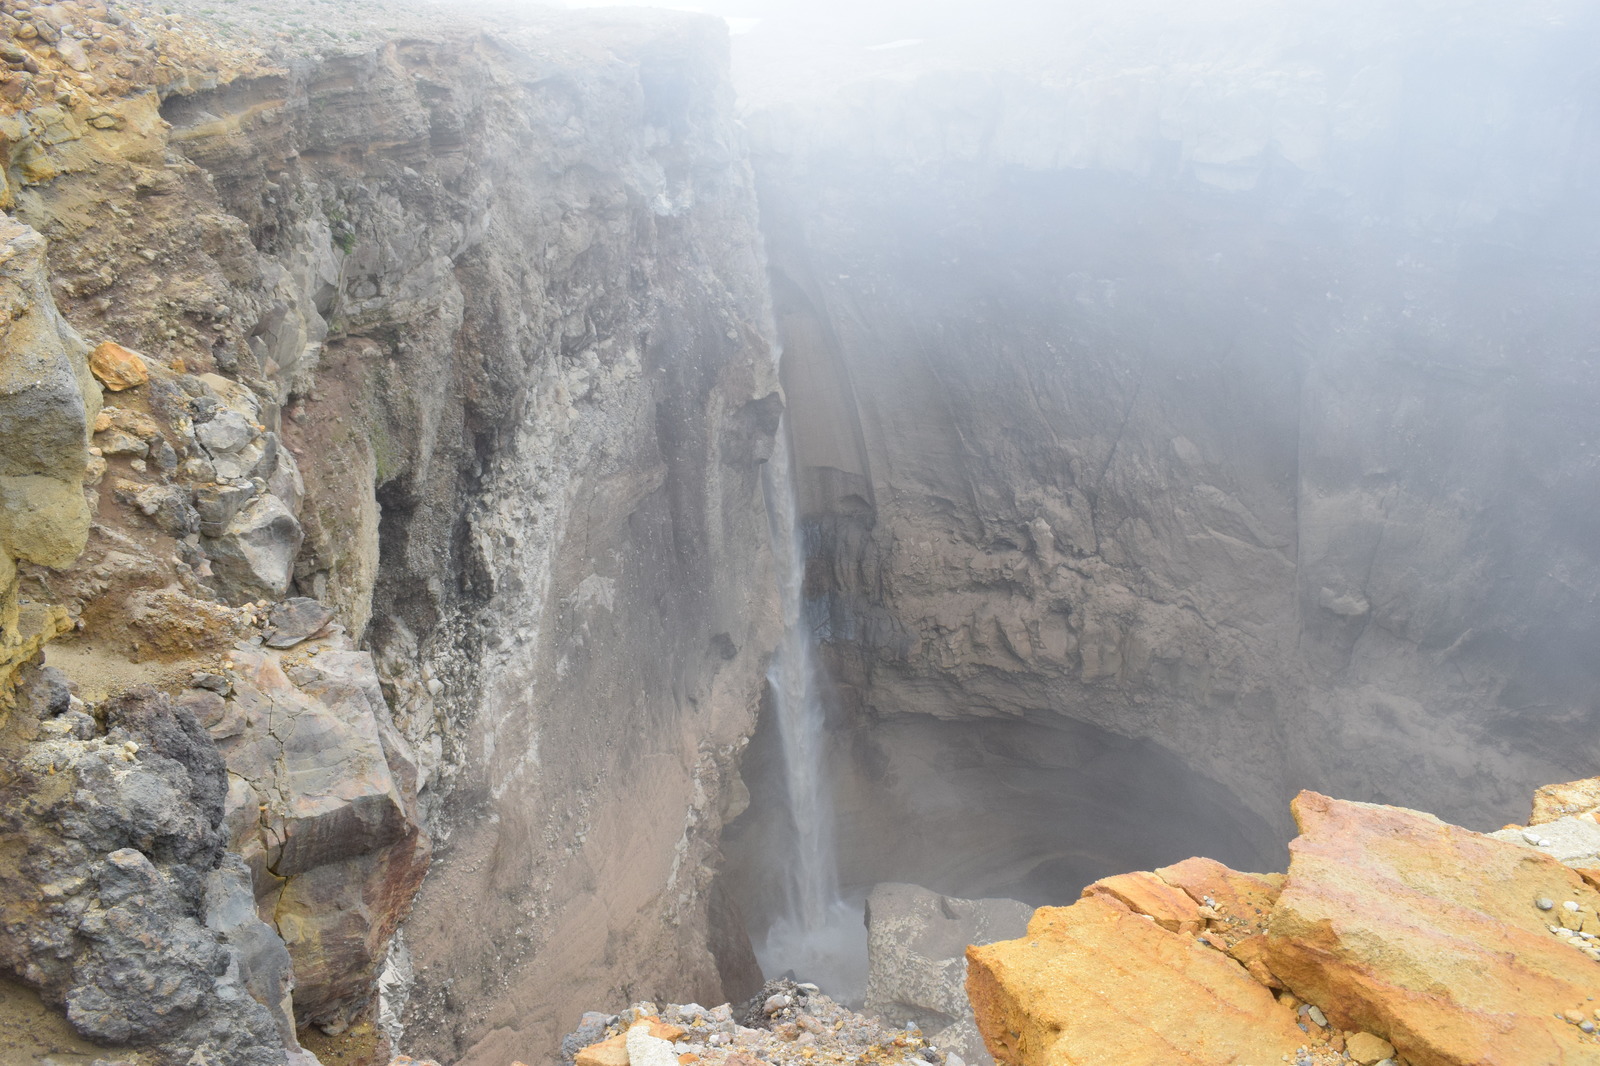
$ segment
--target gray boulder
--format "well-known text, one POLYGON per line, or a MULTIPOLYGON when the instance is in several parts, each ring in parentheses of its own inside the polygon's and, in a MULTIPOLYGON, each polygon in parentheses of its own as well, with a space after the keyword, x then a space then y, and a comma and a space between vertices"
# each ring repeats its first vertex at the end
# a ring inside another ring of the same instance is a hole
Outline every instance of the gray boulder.
POLYGON ((237 601, 253 599, 264 595, 271 599, 281 598, 288 590, 294 559, 304 538, 300 524, 282 501, 270 494, 262 494, 251 500, 236 513, 221 536, 207 539, 204 547, 211 559, 220 590, 226 596, 237 601))
POLYGON ((954 1052, 969 1064, 987 1064, 992 1062, 978 1033, 965 988, 967 946, 1017 938, 1025 932, 1034 907, 1011 899, 967 900, 944 896, 914 884, 882 883, 875 886, 867 901, 869 971, 865 1010, 902 1024, 915 1025, 940 1048, 954 1052))

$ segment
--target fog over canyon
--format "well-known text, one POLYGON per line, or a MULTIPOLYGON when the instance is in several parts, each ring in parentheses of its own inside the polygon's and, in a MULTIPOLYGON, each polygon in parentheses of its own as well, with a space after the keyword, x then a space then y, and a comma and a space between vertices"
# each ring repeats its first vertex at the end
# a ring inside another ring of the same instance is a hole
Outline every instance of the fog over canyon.
POLYGON ((1534 788, 1597 773, 1600 715, 1600 8, 1574 0, 1062 5, 708 3, 711 12, 481 6, 0 1, 11 79, 1 84, 0 587, 4 836, 0 840, 0 1007, 17 1031, 66 1015, 82 1062, 341 1062, 384 1041, 460 1066, 552 1063, 581 1014, 640 1001, 736 1003, 785 971, 851 1003, 868 993, 863 905, 875 886, 903 882, 949 897, 1066 905, 1094 880, 1204 855, 1241 870, 1283 870, 1297 792, 1416 808, 1484 833, 1525 818, 1534 788))

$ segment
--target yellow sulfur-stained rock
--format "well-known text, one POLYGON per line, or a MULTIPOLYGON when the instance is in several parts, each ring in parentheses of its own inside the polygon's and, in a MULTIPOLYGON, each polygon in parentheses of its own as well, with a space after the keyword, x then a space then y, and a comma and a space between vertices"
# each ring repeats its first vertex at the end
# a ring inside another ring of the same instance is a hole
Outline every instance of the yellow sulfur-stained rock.
POLYGON ((1555 821, 1563 817, 1600 811, 1600 776, 1586 779, 1548 785, 1540 788, 1534 793, 1532 814, 1529 821, 1530 826, 1555 821))
POLYGON ((1307 1040, 1290 1011, 1230 957, 1187 936, 1169 931, 1105 894, 1095 894, 1067 908, 1040 908, 1023 938, 968 949, 968 990, 984 1040, 997 1061, 1015 1066, 1226 1066, 1279 1063, 1307 1040))
POLYGON ((1167 883, 1155 874, 1141 871, 1105 878, 1085 887, 1083 897, 1108 896, 1137 913, 1150 916, 1164 929, 1192 936, 1205 927, 1197 902, 1182 890, 1167 883))
POLYGON ((1594 960, 1550 932, 1548 915, 1534 904, 1540 898, 1573 902, 1586 914, 1594 914, 1600 895, 1574 871, 1534 848, 1497 840, 1410 810, 1335 800, 1303 791, 1292 806, 1301 834, 1291 845, 1290 873, 1268 926, 1267 965, 1298 997, 1319 1004, 1337 1026, 1384 1035, 1413 1066, 1476 1066, 1487 1063, 1534 1063, 1567 1066, 1600 1064, 1600 1043, 1557 1015, 1600 991, 1600 969, 1594 960))
POLYGON ((1156 870, 1155 874, 1168 884, 1181 889, 1198 904, 1208 900, 1229 921, 1256 924, 1264 922, 1284 882, 1284 875, 1241 873, 1209 858, 1190 858, 1174 865, 1156 870))
POLYGON ((1381 1038, 1365 1032, 1352 1035, 1346 1042, 1346 1051, 1351 1059, 1363 1066, 1369 1066, 1392 1057, 1395 1053, 1394 1046, 1381 1038))
POLYGON ((138 354, 111 341, 104 341, 90 352, 89 365, 93 374, 109 391, 118 392, 145 384, 149 378, 148 370, 143 358, 138 354))

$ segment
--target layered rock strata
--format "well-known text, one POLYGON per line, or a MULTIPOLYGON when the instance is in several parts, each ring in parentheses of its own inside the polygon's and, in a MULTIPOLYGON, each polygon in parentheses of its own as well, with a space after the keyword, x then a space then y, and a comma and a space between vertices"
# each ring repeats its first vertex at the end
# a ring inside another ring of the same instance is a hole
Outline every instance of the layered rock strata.
MULTIPOLYGON (((1097 877, 1206 852, 1241 868, 1275 868, 1292 833, 1286 802, 1301 788, 1431 809, 1479 830, 1504 824, 1538 783, 1586 774, 1596 764, 1592 588, 1600 581, 1586 501, 1594 498, 1595 306, 1595 97, 1573 55, 1600 40, 1594 14, 1567 7, 1558 25, 1490 3, 1472 3, 1447 27, 1422 3, 1347 10, 1255 4, 1219 38, 1215 10, 1166 11, 1159 27, 1134 8, 973 15, 973 35, 1007 60, 974 71, 966 41, 947 36, 884 54, 895 75, 770 97, 751 122, 810 556, 809 604, 836 683, 830 766, 838 795, 842 879, 858 892, 881 880, 916 881, 945 894, 1060 902, 1097 877)), ((756 884, 741 899, 758 915, 771 911, 771 891, 756 884)), ((753 773, 754 813, 782 803, 753 773)))
POLYGON ((1288 875, 1241 874, 1205 858, 1097 882, 1071 907, 1039 909, 1022 939, 969 949, 968 987, 984 1039, 998 1061, 1010 1064, 1118 1063, 1393 1062, 1440 1066, 1488 1062, 1600 1063, 1600 1008, 1593 999, 1600 973, 1600 873, 1564 864, 1530 844, 1481 835, 1406 809, 1338 801, 1307 791, 1293 803, 1301 833, 1291 845, 1288 875))
MULTIPOLYGON (((227 762, 222 823, 204 831, 245 860, 253 902, 292 960, 295 1022, 283 1020, 287 982, 270 999, 280 1024, 240 1025, 238 1039, 282 1048, 298 1025, 372 1033, 374 981, 388 961, 386 1019, 410 1018, 419 1043, 452 1062, 535 1057, 584 1002, 634 986, 715 1000, 725 973, 748 973, 751 956, 736 919, 709 950, 719 825, 742 801, 729 780, 752 719, 775 623, 758 475, 780 411, 751 186, 731 116, 724 31, 708 19, 543 16, 484 24, 410 11, 328 11, 314 31, 245 11, 159 13, 95 1, 0 4, 11 39, 0 80, 7 340, 0 366, 0 577, 5 675, 60 633, 49 654, 89 721, 82 743, 101 744, 104 710, 131 684, 155 682, 227 762), (428 862, 431 839, 446 842, 413 918, 409 967, 388 956, 428 862)), ((190 1030, 153 1023, 107 1039, 154 1039, 179 1054, 190 1030)), ((17 964, 15 971, 53 997, 69 986, 17 964)))

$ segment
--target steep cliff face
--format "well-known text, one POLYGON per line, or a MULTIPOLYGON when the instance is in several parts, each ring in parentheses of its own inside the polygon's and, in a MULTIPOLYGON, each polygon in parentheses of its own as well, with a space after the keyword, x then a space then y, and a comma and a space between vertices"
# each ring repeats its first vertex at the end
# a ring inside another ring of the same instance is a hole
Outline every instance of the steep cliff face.
MULTIPOLYGON (((81 4, 5 7, 20 48, 6 86, 6 206, 16 221, 16 299, 34 361, 5 380, 45 367, 57 389, 42 400, 7 387, 7 410, 56 405, 50 468, 0 471, 68 485, 56 544, 40 546, 38 508, 5 506, 7 654, 19 660, 74 618, 77 630, 50 650, 95 747, 97 707, 133 682, 151 681, 177 697, 175 714, 219 743, 230 777, 216 832, 249 863, 257 905, 294 957, 297 1022, 333 1032, 372 1025, 374 981, 409 910, 409 955, 392 955, 387 1014, 412 1022, 413 1045, 454 1062, 536 1060, 588 1002, 659 992, 714 1001, 749 954, 736 935, 720 960, 708 950, 719 828, 742 794, 730 774, 749 731, 776 623, 759 477, 780 409, 752 186, 732 121, 723 29, 710 19, 548 16, 485 27, 398 11, 384 33, 330 11, 311 34, 81 4), (26 633, 14 609, 53 604, 26 633), (50 242, 47 293, 39 236, 50 242)), ((33 701, 23 723, 66 711, 33 701)))
POLYGON ((1553 22, 1481 7, 1444 29, 1418 5, 1358 19, 1268 6, 1225 46, 1201 33, 1076 39, 1073 67, 1000 74, 943 71, 862 83, 825 102, 773 108, 751 120, 812 552, 811 594, 822 603, 840 707, 835 753, 846 880, 911 879, 955 895, 1061 892, 1159 853, 1169 863, 1199 850, 1254 869, 1278 866, 1286 797, 1299 787, 1426 807, 1483 829, 1516 816, 1531 786, 1583 772, 1596 758, 1591 588, 1595 449, 1587 416, 1600 392, 1593 364, 1596 127, 1592 75, 1568 59, 1597 32, 1592 16, 1571 7, 1553 22), (1079 798, 1042 821, 1016 809, 1025 792, 1079 798), (951 864, 916 856, 935 820, 951 864))

